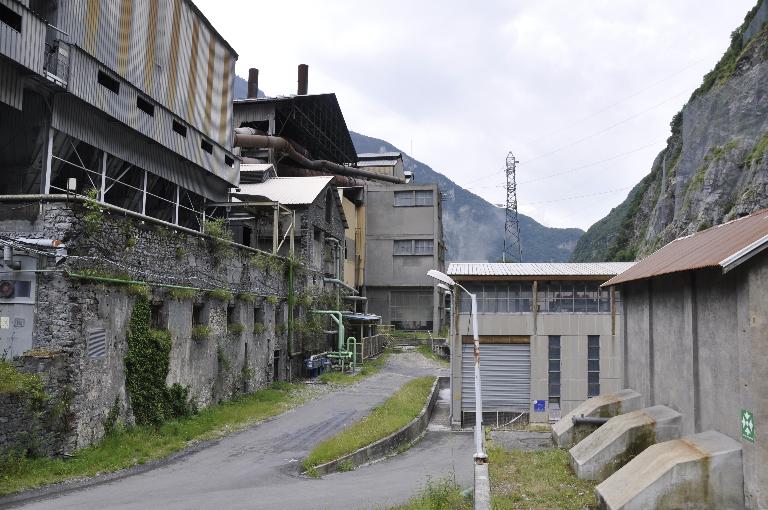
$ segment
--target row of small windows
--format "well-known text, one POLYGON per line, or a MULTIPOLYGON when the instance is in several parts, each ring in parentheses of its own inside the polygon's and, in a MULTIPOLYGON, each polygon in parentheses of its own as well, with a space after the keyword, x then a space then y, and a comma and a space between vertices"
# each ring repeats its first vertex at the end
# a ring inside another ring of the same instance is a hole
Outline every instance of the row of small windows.
POLYGON ((417 239, 418 240, 394 240, 394 255, 433 255, 434 251, 434 240, 430 239, 425 239, 421 240, 417 239))
MULTIPOLYGON (((599 288, 600 282, 568 281, 554 281, 552 282, 539 282, 537 292, 538 311, 546 313, 610 313, 610 290, 599 288)), ((533 282, 526 282, 495 282, 469 283, 465 285, 469 292, 476 294, 479 313, 505 313, 532 312, 533 282)), ((461 301, 461 311, 466 314, 470 309, 470 298, 462 292, 461 301)), ((616 292, 617 302, 620 294, 616 292)))
POLYGON ((398 191, 394 192, 394 207, 422 207, 433 206, 433 190, 410 190, 408 191, 398 191))
MULTIPOLYGON (((558 335, 550 335, 548 338, 548 398, 550 403, 559 404, 561 397, 561 364, 562 360, 561 351, 561 337, 558 335)), ((588 335, 588 342, 587 373, 587 397, 599 396, 600 392, 600 339, 599 335, 588 335)))
MULTIPOLYGON (((119 94, 120 88, 120 82, 103 71, 99 70, 97 77, 97 82, 105 88, 115 94, 119 94)), ((137 108, 149 116, 154 118, 155 105, 140 95, 137 95, 136 104, 137 108)), ((188 129, 184 124, 173 118, 172 125, 172 130, 179 135, 186 138, 188 129)), ((203 138, 200 143, 201 149, 209 154, 213 154, 213 144, 209 141, 203 138)), ((231 167, 234 165, 234 158, 225 154, 225 164, 231 167)))

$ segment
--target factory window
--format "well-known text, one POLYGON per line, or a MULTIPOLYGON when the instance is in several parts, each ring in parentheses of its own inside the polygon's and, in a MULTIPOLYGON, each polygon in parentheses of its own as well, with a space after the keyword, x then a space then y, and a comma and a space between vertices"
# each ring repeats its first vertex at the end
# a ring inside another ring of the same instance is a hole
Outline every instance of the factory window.
POLYGON ((598 396, 600 393, 600 384, 599 380, 600 376, 600 337, 597 335, 588 335, 588 397, 598 396))
POLYGON ((561 387, 561 340, 560 336, 550 335, 548 338, 548 394, 550 404, 556 403, 559 404, 561 395, 560 391, 561 387))
POLYGON ((152 117, 154 116, 154 106, 152 103, 140 96, 137 96, 137 107, 142 111, 148 115, 152 117))
POLYGON ((4 23, 14 30, 20 33, 22 29, 22 19, 21 15, 15 12, 9 8, 4 5, 0 4, 0 22, 4 23))
POLYGON ((202 139, 200 144, 201 148, 201 149, 210 154, 212 154, 213 150, 213 144, 204 139, 202 139))
POLYGON ((178 121, 173 119, 172 124, 172 130, 183 137, 187 137, 187 127, 182 124, 178 121))
MULTIPOLYGON (((495 282, 473 283, 465 285, 469 291, 477 296, 478 313, 525 313, 531 311, 532 293, 532 282, 495 282)), ((470 298, 463 292, 461 298, 461 313, 469 313, 471 308, 470 298)))
POLYGON ((167 328, 165 317, 163 310, 163 302, 160 301, 151 303, 151 325, 152 329, 163 330, 167 328))
POLYGON ((408 191, 398 191, 394 192, 394 206, 397 207, 426 206, 433 206, 433 190, 410 190, 408 191))
POLYGON ((192 323, 193 327, 203 325, 203 305, 193 305, 192 316, 192 323))
POLYGON ((610 299, 609 290, 600 288, 598 281, 553 281, 551 282, 540 282, 538 294, 539 311, 547 313, 610 313, 610 299))
POLYGON ((234 306, 231 305, 227 307, 227 325, 231 325, 237 322, 236 319, 236 311, 234 306))
POLYGON ((113 78, 104 72, 99 69, 97 79, 98 83, 112 92, 119 95, 120 82, 113 78))
POLYGON ((433 190, 415 190, 415 206, 433 206, 433 190))
POLYGON ((227 166, 233 167, 234 163, 234 158, 225 155, 224 161, 227 166))
POLYGON ((394 240, 394 255, 432 255, 434 251, 434 241, 431 239, 425 239, 421 240, 394 240))

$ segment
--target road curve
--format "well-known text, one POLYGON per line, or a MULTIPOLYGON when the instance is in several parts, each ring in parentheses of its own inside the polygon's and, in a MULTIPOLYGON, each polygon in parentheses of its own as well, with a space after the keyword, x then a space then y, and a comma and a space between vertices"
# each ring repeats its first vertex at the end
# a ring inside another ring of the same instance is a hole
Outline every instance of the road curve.
POLYGON ((218 443, 163 467, 110 482, 33 501, 18 507, 28 509, 180 509, 352 509, 383 508, 403 502, 424 486, 426 480, 450 476, 463 486, 470 486, 472 478, 472 438, 470 434, 454 433, 444 430, 430 430, 420 442, 405 453, 351 472, 332 474, 317 480, 299 476, 299 462, 316 443, 332 435, 368 413, 410 379, 423 375, 446 375, 447 369, 413 352, 392 355, 381 372, 345 389, 325 395, 262 424, 223 439, 218 443))

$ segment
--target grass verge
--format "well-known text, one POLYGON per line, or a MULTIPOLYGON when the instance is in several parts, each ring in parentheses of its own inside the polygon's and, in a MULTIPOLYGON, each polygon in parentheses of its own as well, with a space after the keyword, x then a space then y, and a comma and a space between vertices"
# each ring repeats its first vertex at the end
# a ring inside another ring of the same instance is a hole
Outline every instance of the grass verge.
POLYGON ((28 458, 10 453, 0 457, 0 496, 53 483, 111 472, 164 457, 187 447, 194 442, 212 439, 223 436, 262 420, 279 414, 308 400, 311 396, 306 386, 286 383, 275 383, 271 387, 234 400, 209 407, 190 417, 167 422, 158 427, 144 426, 119 429, 108 436, 98 445, 79 450, 70 459, 28 458))
POLYGON ((460 487, 452 480, 448 478, 437 480, 429 480, 423 490, 416 496, 403 505, 392 508, 392 510, 472 510, 473 506, 471 498, 462 496, 460 487))
POLYGON ((553 449, 533 452, 509 451, 492 445, 489 449, 489 468, 491 484, 492 506, 495 510, 545 509, 581 510, 595 507, 594 482, 579 480, 570 469, 568 451, 560 449, 553 449))
POLYGON ((375 358, 369 359, 365 361, 362 368, 357 372, 353 374, 337 372, 326 372, 317 377, 320 381, 326 384, 333 384, 345 386, 350 385, 362 379, 378 372, 384 365, 392 350, 386 349, 375 358))
POLYGON ((381 405, 373 409, 370 414, 334 436, 318 444, 303 462, 303 467, 311 474, 315 466, 334 460, 385 437, 398 430, 419 415, 429 396, 435 377, 428 376, 418 378, 408 382, 381 405))
POLYGON ((417 351, 427 358, 433 360, 446 364, 448 364, 449 360, 443 358, 435 354, 431 349, 430 345, 426 344, 421 344, 416 347, 417 351))

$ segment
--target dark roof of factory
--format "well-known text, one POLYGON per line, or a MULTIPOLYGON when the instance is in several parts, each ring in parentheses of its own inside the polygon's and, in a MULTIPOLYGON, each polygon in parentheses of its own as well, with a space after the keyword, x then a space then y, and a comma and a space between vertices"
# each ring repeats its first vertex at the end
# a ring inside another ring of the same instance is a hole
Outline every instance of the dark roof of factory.
POLYGON ((673 241, 642 260, 627 270, 606 282, 605 286, 619 284, 649 278, 656 276, 698 269, 718 267, 727 272, 759 253, 768 246, 768 208, 746 216, 673 241))
POLYGON ((299 144, 310 152, 312 159, 324 159, 341 164, 357 162, 357 154, 335 93, 328 94, 298 95, 244 99, 234 100, 236 126, 248 117, 247 113, 249 108, 274 108, 275 116, 275 133, 299 144))

